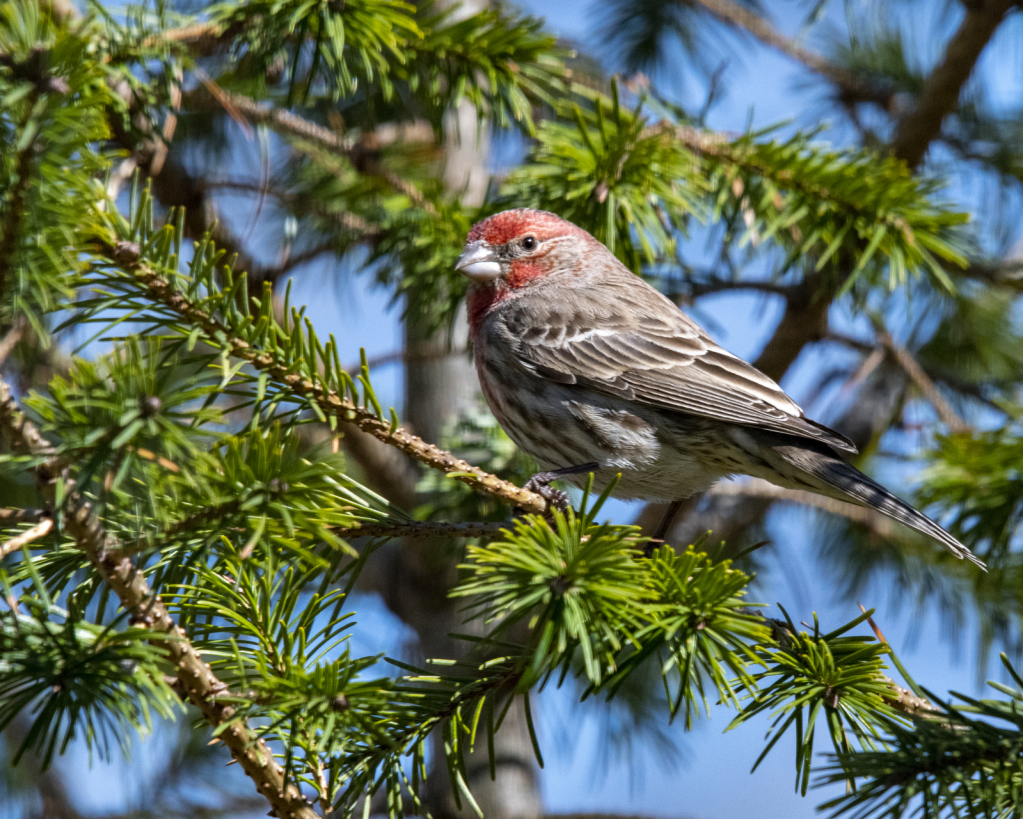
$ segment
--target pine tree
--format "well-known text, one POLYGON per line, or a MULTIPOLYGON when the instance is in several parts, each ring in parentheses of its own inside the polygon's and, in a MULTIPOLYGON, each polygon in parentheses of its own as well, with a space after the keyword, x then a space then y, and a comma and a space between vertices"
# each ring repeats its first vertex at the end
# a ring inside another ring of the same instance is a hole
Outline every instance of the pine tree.
POLYGON ((1018 127, 966 83, 988 41, 1018 20, 1007 0, 969 3, 930 73, 918 70, 891 21, 858 27, 847 48, 820 53, 778 31, 752 2, 615 0, 602 23, 627 73, 609 78, 546 32, 541 22, 504 7, 411 5, 399 0, 256 0, 173 10, 159 3, 114 14, 103 6, 5 0, 0 6, 0 476, 5 501, 0 513, 0 726, 11 761, 45 794, 47 815, 78 815, 46 770, 74 741, 101 758, 124 752, 159 719, 179 724, 189 755, 150 806, 154 815, 193 815, 199 807, 183 782, 203 781, 207 761, 235 761, 248 778, 240 791, 218 788, 220 816, 267 808, 278 817, 479 813, 488 817, 538 815, 535 775, 522 776, 523 747, 543 766, 532 706, 542 689, 576 684, 587 707, 627 707, 659 680, 661 713, 687 727, 710 708, 733 709, 735 727, 764 712, 775 720, 761 759, 784 738, 796 747, 796 787, 805 795, 813 781, 848 783, 847 794, 823 805, 836 816, 1015 816, 1023 799, 1023 681, 1008 658, 1020 648, 1020 404, 1019 269, 1005 254, 1013 228, 950 199, 949 184, 977 165, 996 194, 1015 196, 1020 179, 1018 127), (805 347, 821 340, 847 347, 856 363, 836 376, 859 387, 838 428, 869 453, 917 395, 932 409, 936 431, 918 496, 991 566, 986 576, 862 511, 753 483, 713 492, 655 549, 640 526, 608 523, 590 492, 563 515, 522 486, 531 467, 470 398, 460 312, 465 286, 452 267, 472 223, 517 205, 550 209, 590 230, 627 265, 682 302, 729 290, 758 290, 784 298, 784 318, 755 364, 779 379, 805 347), (1006 679, 986 701, 916 682, 866 613, 844 626, 758 606, 752 533, 772 502, 812 501, 843 526, 828 542, 849 584, 888 570, 912 593, 975 612, 987 649, 1002 648, 1006 679), (636 71, 662 61, 672 32, 698 68, 704 47, 724 27, 786 54, 820 79, 858 133, 858 144, 833 148, 815 131, 719 133, 636 71), (291 272, 332 254, 385 285, 404 306, 408 394, 402 416, 377 398, 369 361, 321 334, 291 297, 291 272), (418 635, 422 662, 356 655, 352 595, 374 589, 418 635), (248 192, 281 217, 279 262, 262 263, 256 243, 215 218, 216 193, 248 192), (525 155, 503 178, 483 179, 486 137, 497 132, 518 138, 525 155), (236 139, 258 140, 265 167, 260 179, 230 178, 220 171, 236 139), (698 230, 711 236, 720 262, 710 272, 689 267, 680 248, 698 230), (839 334, 828 322, 834 304, 862 316, 870 334, 839 334), (749 262, 768 259, 769 278, 750 276, 749 262), (910 324, 895 319, 907 302, 921 307, 910 324))

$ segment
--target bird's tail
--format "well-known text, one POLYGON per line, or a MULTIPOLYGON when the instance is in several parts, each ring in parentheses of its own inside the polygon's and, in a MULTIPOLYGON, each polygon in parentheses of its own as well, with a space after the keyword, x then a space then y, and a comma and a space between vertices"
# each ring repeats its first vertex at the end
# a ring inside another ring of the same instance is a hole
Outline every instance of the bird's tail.
POLYGON ((786 478, 785 485, 791 488, 808 489, 833 498, 876 510, 890 518, 930 537, 960 559, 967 559, 986 571, 985 564, 942 527, 845 461, 827 447, 800 440, 796 446, 788 442, 771 446, 775 477, 762 476, 779 484, 778 477, 786 478))

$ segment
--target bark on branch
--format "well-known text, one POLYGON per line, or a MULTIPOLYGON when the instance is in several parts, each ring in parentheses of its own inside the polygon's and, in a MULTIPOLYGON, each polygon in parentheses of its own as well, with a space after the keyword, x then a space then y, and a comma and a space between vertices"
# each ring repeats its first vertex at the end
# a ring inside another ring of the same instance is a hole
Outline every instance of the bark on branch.
POLYGON ((52 514, 49 510, 41 509, 22 509, 2 508, 0 511, 0 527, 16 525, 20 523, 37 523, 48 517, 52 514))
POLYGON ((946 47, 943 59, 929 76, 915 105, 898 123, 891 146, 892 154, 904 160, 912 169, 921 163, 929 146, 940 134, 944 118, 957 107, 961 90, 969 78, 981 53, 1007 14, 1018 5, 1018 0, 977 0, 965 4, 965 15, 959 27, 946 47))
MULTIPOLYGON (((227 692, 227 686, 217 678, 175 622, 158 596, 153 594, 144 575, 119 549, 120 543, 107 533, 86 499, 72 491, 64 504, 64 527, 120 600, 124 609, 130 613, 134 624, 147 626, 153 633, 151 641, 165 649, 183 689, 208 722, 215 727, 234 719, 235 709, 217 700, 227 692)), ((286 780, 284 772, 265 743, 256 737, 244 721, 236 721, 221 733, 220 738, 271 805, 276 816, 288 819, 317 819, 317 815, 300 791, 286 780)), ((52 447, 20 410, 6 383, 0 378, 0 428, 13 450, 46 459, 35 468, 37 480, 48 503, 55 504, 61 465, 52 447)))
POLYGON ((111 261, 133 277, 143 288, 149 298, 166 306, 184 318, 194 327, 200 327, 212 338, 223 339, 231 354, 250 363, 256 369, 266 372, 278 382, 285 385, 297 395, 315 402, 325 413, 333 415, 343 422, 354 426, 430 467, 446 473, 472 487, 526 511, 540 514, 546 511, 547 505, 543 497, 499 478, 398 427, 392 431, 390 424, 336 392, 297 373, 269 353, 252 347, 247 341, 235 337, 218 321, 195 306, 151 268, 140 261, 126 261, 131 254, 107 247, 106 252, 111 261))
POLYGON ((0 561, 8 555, 28 544, 48 534, 53 528, 53 522, 52 518, 44 518, 29 529, 1 544, 0 545, 0 561))
POLYGON ((405 524, 369 524, 333 530, 335 534, 348 538, 469 538, 494 536, 511 526, 506 522, 452 522, 415 521, 405 524))

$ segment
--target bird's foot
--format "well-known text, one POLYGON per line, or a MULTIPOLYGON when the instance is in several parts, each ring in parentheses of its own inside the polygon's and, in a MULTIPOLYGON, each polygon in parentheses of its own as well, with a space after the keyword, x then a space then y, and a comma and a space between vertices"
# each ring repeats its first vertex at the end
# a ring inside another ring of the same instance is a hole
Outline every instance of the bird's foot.
POLYGON ((538 494, 546 500, 547 506, 544 515, 549 519, 553 510, 564 512, 569 508, 569 496, 567 492, 555 488, 550 485, 552 481, 571 475, 592 472, 600 467, 595 461, 583 464, 534 474, 522 487, 527 490, 538 494))

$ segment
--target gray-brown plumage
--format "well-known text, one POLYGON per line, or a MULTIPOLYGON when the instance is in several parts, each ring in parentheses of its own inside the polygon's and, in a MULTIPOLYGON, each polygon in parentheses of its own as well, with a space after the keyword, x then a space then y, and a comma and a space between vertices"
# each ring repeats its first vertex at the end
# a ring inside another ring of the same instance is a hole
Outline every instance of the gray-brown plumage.
POLYGON ((614 493, 621 497, 674 501, 705 490, 722 477, 739 474, 756 476, 785 487, 802 489, 872 508, 935 539, 956 556, 984 565, 942 528, 844 461, 836 450, 857 451, 845 437, 809 419, 773 380, 723 349, 675 305, 625 268, 604 246, 586 232, 550 213, 517 209, 496 215, 473 227, 457 267, 473 280, 469 296, 470 324, 481 385, 492 411, 512 439, 547 469, 596 462, 596 485, 603 486, 616 473, 623 475, 614 493))

